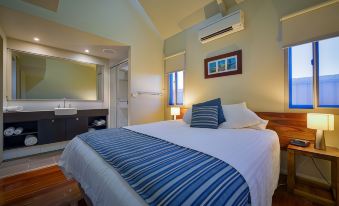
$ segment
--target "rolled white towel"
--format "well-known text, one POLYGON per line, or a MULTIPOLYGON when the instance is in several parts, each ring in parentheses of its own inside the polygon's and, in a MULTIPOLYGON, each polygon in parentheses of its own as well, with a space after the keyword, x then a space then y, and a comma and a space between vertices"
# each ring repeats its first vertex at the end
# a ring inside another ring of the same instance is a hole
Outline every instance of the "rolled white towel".
POLYGON ((100 126, 105 125, 106 121, 104 120, 94 120, 94 121, 93 125, 98 126, 100 126))
POLYGON ((23 132, 23 128, 21 127, 19 127, 15 129, 14 132, 15 135, 19 135, 23 132))
POLYGON ((7 136, 12 136, 14 134, 15 128, 13 127, 9 127, 4 130, 4 135, 7 136))
POLYGON ((3 107, 3 111, 9 112, 22 111, 23 110, 23 106, 6 106, 8 107, 3 107))
POLYGON ((106 121, 104 120, 95 120, 93 124, 96 126, 101 126, 106 124, 106 121))
POLYGON ((32 135, 28 135, 25 137, 24 144, 27 146, 32 146, 36 144, 37 144, 38 140, 36 136, 32 135))

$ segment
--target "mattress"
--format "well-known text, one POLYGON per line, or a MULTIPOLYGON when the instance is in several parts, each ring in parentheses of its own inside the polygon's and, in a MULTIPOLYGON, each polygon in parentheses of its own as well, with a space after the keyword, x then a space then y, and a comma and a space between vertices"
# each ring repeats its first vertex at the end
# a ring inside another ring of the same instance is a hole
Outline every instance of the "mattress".
MULTIPOLYGON (((250 189, 252 205, 271 205, 273 193, 277 186, 280 168, 280 147, 278 137, 274 131, 268 130, 240 129, 214 129, 192 128, 181 120, 175 121, 165 121, 148 124, 132 126, 126 127, 127 129, 159 138, 178 145, 196 150, 215 157, 228 163, 238 170, 245 179, 250 189)), ((90 147, 84 142, 80 138, 76 137, 67 145, 58 163, 68 178, 73 178, 80 183, 85 192, 92 201, 94 205, 147 205, 144 201, 128 184, 120 175, 119 173, 106 162, 90 147)))

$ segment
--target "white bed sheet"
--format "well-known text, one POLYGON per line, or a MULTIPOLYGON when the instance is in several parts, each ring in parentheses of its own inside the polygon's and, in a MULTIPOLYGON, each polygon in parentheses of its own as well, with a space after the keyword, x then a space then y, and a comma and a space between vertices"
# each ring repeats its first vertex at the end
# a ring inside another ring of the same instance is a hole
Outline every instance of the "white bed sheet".
MULTIPOLYGON (((268 130, 240 129, 214 129, 190 128, 187 124, 180 120, 176 121, 164 121, 155 123, 125 127, 128 129, 146 134, 189 148, 205 153, 220 159, 230 164, 242 174, 248 184, 250 190, 252 205, 257 206, 271 205, 273 193, 277 186, 278 182, 280 167, 280 147, 278 137, 274 131, 268 130)), ((79 182, 86 193, 91 199, 94 205, 145 205, 144 201, 115 170, 84 142, 78 138, 74 138, 66 147, 60 159, 59 164, 67 177, 76 179, 79 182)))

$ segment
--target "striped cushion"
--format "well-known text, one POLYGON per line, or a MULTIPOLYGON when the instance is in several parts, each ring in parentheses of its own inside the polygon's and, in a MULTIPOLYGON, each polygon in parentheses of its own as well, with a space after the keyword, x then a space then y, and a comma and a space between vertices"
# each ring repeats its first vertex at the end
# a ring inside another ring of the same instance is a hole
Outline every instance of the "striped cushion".
POLYGON ((219 98, 211 100, 201 103, 197 104, 194 105, 199 106, 218 106, 218 124, 220 124, 226 121, 223 111, 223 109, 221 103, 221 99, 219 98))
POLYGON ((191 127, 217 129, 219 124, 218 123, 218 107, 216 106, 199 106, 193 105, 192 110, 192 114, 191 127))

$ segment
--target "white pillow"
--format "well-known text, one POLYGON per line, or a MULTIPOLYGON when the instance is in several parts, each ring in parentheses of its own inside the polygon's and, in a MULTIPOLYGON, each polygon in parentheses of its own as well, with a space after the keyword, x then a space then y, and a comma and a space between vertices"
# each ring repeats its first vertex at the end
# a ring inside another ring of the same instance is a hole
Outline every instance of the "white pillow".
POLYGON ((192 114, 192 108, 190 108, 186 110, 186 113, 185 113, 183 118, 184 122, 188 123, 186 124, 191 124, 192 114))
POLYGON ((249 127, 257 125, 261 123, 261 118, 257 116, 254 112, 250 110, 246 107, 246 103, 239 103, 241 104, 223 105, 222 104, 223 109, 224 117, 225 115, 226 122, 220 124, 219 128, 228 129, 237 129, 249 127))
POLYGON ((265 130, 268 124, 269 120, 265 120, 261 119, 261 122, 258 124, 253 126, 247 127, 249 128, 259 130, 265 130))

